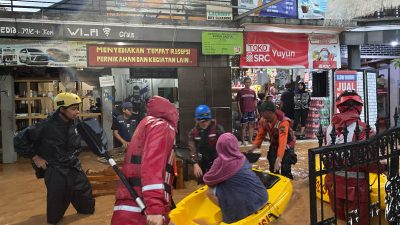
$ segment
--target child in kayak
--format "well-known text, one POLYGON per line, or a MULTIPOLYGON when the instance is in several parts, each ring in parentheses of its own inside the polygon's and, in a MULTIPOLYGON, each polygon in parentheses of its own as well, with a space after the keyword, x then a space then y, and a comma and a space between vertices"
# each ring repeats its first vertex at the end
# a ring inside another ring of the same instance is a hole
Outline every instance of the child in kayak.
POLYGON ((206 185, 210 186, 208 195, 211 200, 221 208, 223 220, 224 223, 232 223, 243 219, 263 207, 268 202, 268 195, 265 187, 256 174, 252 170, 250 164, 240 150, 237 138, 231 133, 224 133, 219 138, 216 146, 217 156, 210 170, 204 175, 203 179, 206 185))

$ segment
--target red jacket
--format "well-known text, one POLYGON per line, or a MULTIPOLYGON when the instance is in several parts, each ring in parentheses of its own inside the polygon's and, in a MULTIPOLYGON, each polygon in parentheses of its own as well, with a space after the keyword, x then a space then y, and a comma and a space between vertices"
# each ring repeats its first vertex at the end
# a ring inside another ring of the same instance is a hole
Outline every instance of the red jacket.
MULTIPOLYGON (((145 213, 148 215, 156 215, 161 214, 167 217, 171 200, 171 196, 173 177, 171 170, 174 158, 173 149, 174 140, 177 129, 178 113, 174 106, 165 99, 158 96, 151 98, 147 106, 148 115, 140 122, 133 136, 128 148, 125 158, 125 162, 122 171, 144 201, 146 208, 145 213)), ((121 182, 117 188, 116 197, 116 202, 113 215, 112 224, 126 224, 129 222, 122 222, 126 219, 120 217, 138 217, 138 220, 129 220, 134 224, 141 224, 145 218, 141 213, 134 213, 131 215, 121 213, 128 208, 133 210, 137 206, 128 191, 121 182)))
MULTIPOLYGON (((368 215, 369 211, 368 206, 368 199, 369 191, 368 176, 369 172, 374 172, 374 173, 383 171, 383 166, 377 166, 375 162, 368 165, 363 165, 358 168, 347 168, 348 174, 347 180, 343 173, 336 174, 335 179, 332 173, 327 174, 325 178, 325 187, 327 188, 330 200, 331 209, 335 211, 335 203, 336 205, 336 213, 338 219, 345 220, 346 216, 347 207, 349 211, 359 209, 359 216, 360 220, 356 225, 368 225, 368 215), (334 199, 334 183, 336 183, 336 202, 334 199), (355 178, 357 172, 360 179, 355 178), (360 202, 359 208, 358 205, 357 198, 360 202), (347 186, 347 198, 346 195, 346 184, 347 186), (350 176, 351 172, 355 175, 350 176)), ((361 121, 358 112, 352 111, 346 111, 346 112, 335 114, 332 119, 332 124, 335 124, 336 137, 335 144, 345 143, 344 142, 343 130, 346 125, 348 130, 347 142, 352 142, 356 141, 355 129, 357 120, 360 129, 359 140, 366 140, 366 124, 361 121)), ((332 131, 332 125, 330 125, 326 131, 325 142, 328 146, 332 144, 330 135, 332 131)), ((375 132, 371 130, 369 134, 369 137, 375 136, 375 132)))

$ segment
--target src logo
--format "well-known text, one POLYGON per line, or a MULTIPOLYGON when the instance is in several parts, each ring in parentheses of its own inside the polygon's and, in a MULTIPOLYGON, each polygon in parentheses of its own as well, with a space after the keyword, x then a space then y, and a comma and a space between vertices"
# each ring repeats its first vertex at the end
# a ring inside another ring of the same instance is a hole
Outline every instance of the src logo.
POLYGON ((254 54, 251 52, 247 52, 246 55, 246 62, 270 62, 270 55, 267 53, 258 53, 254 54))
POLYGON ((249 62, 254 62, 254 57, 252 52, 247 52, 246 57, 246 61, 249 62))
POLYGON ((246 44, 246 62, 267 62, 271 61, 269 51, 270 53, 270 45, 268 44, 246 44))

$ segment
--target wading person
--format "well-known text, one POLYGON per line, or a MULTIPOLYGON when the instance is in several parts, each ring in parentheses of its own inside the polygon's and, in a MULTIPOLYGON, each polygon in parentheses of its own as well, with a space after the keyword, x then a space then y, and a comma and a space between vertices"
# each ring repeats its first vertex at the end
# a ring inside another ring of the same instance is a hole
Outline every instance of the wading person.
POLYGON ((224 131, 223 127, 217 124, 216 120, 213 121, 210 108, 206 105, 199 105, 195 111, 195 119, 196 121, 195 126, 189 133, 189 149, 192 157, 192 161, 194 164, 194 174, 198 180, 199 183, 203 183, 202 177, 211 167, 214 160, 217 156, 216 149, 216 144, 219 137, 224 131))
POLYGON ((277 109, 273 102, 264 102, 261 107, 261 112, 262 118, 260 121, 257 135, 249 152, 261 147, 262 143, 268 133, 270 140, 270 145, 267 157, 269 164, 269 171, 275 173, 279 173, 291 179, 293 179, 291 171, 291 165, 297 163, 297 157, 294 151, 295 142, 296 140, 291 127, 291 120, 285 116, 283 112, 277 109))
POLYGON ((172 150, 177 129, 178 117, 178 113, 174 105, 166 99, 159 96, 154 96, 149 101, 147 105, 147 116, 142 119, 135 131, 125 157, 125 162, 122 169, 123 172, 132 186, 138 194, 144 201, 146 208, 143 213, 124 185, 120 183, 117 188, 115 205, 111 223, 113 225, 165 225, 169 223, 168 213, 171 205, 172 197, 173 168, 174 154, 172 150))
POLYGON ((285 117, 286 116, 292 120, 294 119, 295 109, 294 111, 295 106, 294 101, 294 93, 291 86, 292 86, 291 83, 287 83, 285 86, 286 90, 282 93, 281 98, 280 105, 280 109, 285 113, 285 117))
POLYGON ((80 144, 81 138, 76 129, 77 121, 77 117, 79 113, 79 104, 81 104, 81 99, 76 95, 72 93, 59 93, 54 100, 56 112, 46 119, 22 131, 15 137, 14 142, 15 148, 17 153, 26 157, 31 158, 38 178, 44 178, 45 183, 47 190, 47 222, 51 224, 56 224, 61 220, 70 203, 71 203, 79 214, 93 214, 95 207, 95 200, 92 195, 92 189, 85 174, 82 169, 78 156, 81 147, 80 144))
POLYGON ((141 119, 142 119, 137 108, 134 109, 133 104, 130 102, 126 102, 122 104, 122 114, 117 116, 116 117, 113 121, 113 123, 111 129, 113 130, 114 142, 114 147, 117 148, 121 147, 124 149, 126 149, 137 126, 141 119))
MULTIPOLYGON (((369 208, 368 203, 369 188, 368 177, 370 172, 378 172, 377 163, 372 163, 368 165, 362 165, 358 168, 349 168, 346 175, 345 171, 335 171, 335 181, 332 173, 327 174, 325 180, 325 185, 328 191, 331 207, 334 211, 335 203, 336 200, 336 211, 337 218, 344 220, 346 219, 345 213, 347 212, 346 208, 348 205, 348 211, 359 209, 359 214, 360 222, 353 224, 363 225, 367 225, 369 208), (336 182, 336 199, 334 197, 334 182, 336 182), (348 192, 348 199, 346 199, 346 183, 347 185, 347 190, 353 190, 348 192), (359 199, 360 207, 358 208, 358 200, 359 199)), ((366 140, 366 124, 360 120, 360 116, 363 106, 363 102, 360 96, 355 91, 346 91, 337 98, 336 103, 339 113, 334 114, 332 118, 332 123, 328 126, 325 139, 327 145, 332 145, 331 135, 334 124, 335 128, 336 136, 335 144, 344 143, 344 139, 343 130, 346 125, 348 130, 347 142, 352 142, 357 140, 355 131, 357 121, 360 129, 359 140, 366 140)), ((373 136, 375 132, 371 130, 369 137, 373 136)), ((383 172, 383 166, 378 169, 383 172)))
POLYGON ((256 120, 256 116, 258 116, 257 103, 257 99, 256 92, 250 88, 251 84, 251 78, 247 77, 243 79, 245 87, 238 92, 236 98, 238 106, 239 115, 241 116, 241 141, 242 145, 246 145, 245 139, 246 135, 246 128, 248 128, 248 142, 251 143, 253 139, 254 129, 254 124, 256 120))

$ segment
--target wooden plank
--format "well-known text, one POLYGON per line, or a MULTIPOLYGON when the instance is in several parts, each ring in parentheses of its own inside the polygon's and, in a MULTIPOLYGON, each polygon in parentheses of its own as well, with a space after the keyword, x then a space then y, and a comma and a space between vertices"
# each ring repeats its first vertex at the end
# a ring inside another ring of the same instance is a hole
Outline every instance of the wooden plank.
POLYGON ((176 159, 176 163, 178 175, 177 174, 176 185, 176 189, 181 189, 185 188, 184 182, 183 171, 183 160, 181 159, 176 159))
POLYGON ((51 100, 51 97, 16 97, 15 100, 19 101, 32 100, 51 100))
POLYGON ((77 116, 84 117, 95 117, 100 116, 103 114, 101 113, 82 113, 77 116))
POLYGON ((18 80, 13 81, 15 82, 53 82, 53 80, 45 79, 22 79, 18 80))
POLYGON ((89 181, 94 181, 98 182, 96 181, 103 182, 110 182, 114 181, 119 180, 118 176, 117 175, 113 176, 106 176, 102 175, 92 176, 89 175, 87 176, 89 181))

